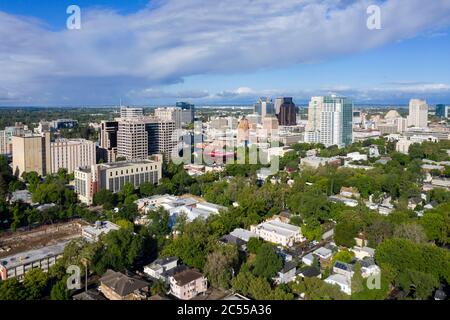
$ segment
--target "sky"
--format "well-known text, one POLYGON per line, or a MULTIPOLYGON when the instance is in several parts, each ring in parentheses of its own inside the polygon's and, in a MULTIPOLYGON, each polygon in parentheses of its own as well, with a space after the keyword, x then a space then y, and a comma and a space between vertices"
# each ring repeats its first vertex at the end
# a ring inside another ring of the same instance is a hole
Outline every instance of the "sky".
POLYGON ((0 106, 87 106, 124 104, 133 105, 169 105, 181 100, 203 105, 234 104, 250 104, 260 96, 292 96, 298 104, 307 103, 311 96, 331 94, 347 96, 357 103, 372 104, 407 104, 410 98, 424 98, 431 104, 450 102, 450 0, 436 0, 425 2, 421 0, 188 0, 70 0, 0 0, 0 106), (67 29, 67 7, 74 4, 80 7, 81 30, 67 29), (374 4, 380 7, 381 29, 369 30, 367 8, 374 4))

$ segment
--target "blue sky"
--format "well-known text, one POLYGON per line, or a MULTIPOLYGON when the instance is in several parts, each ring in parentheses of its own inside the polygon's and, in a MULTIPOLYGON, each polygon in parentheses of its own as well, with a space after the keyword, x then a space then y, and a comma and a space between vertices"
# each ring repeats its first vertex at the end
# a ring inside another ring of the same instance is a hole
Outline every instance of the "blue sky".
POLYGON ((52 1, 0 0, 0 70, 4 70, 0 82, 0 105, 116 105, 120 99, 126 104, 171 104, 178 100, 187 100, 199 104, 250 103, 260 96, 293 96, 298 103, 305 103, 311 96, 333 93, 349 96, 357 103, 406 104, 410 98, 425 98, 431 103, 450 103, 450 15, 450 2, 445 0, 436 0, 426 6, 419 0, 354 1, 350 0, 223 0, 219 2, 203 0, 160 0, 151 2, 142 0, 112 1, 64 0, 52 1), (369 30, 365 27, 367 5, 378 2, 381 9, 382 30, 369 30), (81 7, 81 30, 66 30, 66 9, 71 3, 81 7))

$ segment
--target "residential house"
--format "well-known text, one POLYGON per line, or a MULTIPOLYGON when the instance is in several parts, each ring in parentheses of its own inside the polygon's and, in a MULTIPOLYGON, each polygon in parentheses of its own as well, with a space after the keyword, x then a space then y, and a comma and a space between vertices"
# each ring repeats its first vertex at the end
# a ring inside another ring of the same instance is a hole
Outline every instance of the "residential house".
POLYGON ((353 268, 354 270, 353 265, 345 263, 340 261, 336 261, 333 266, 333 270, 332 268, 333 273, 342 275, 351 279, 354 273, 353 268))
POLYGON ((272 221, 267 221, 256 226, 251 226, 250 230, 256 234, 263 239, 267 241, 285 246, 293 246, 297 242, 301 242, 305 240, 301 232, 300 227, 285 223, 284 223, 279 220, 270 220, 272 221))
POLYGON ((149 283, 140 279, 126 275, 122 273, 113 271, 114 270, 108 270, 100 279, 100 285, 99 289, 106 298, 110 300, 144 300, 148 297, 149 289, 149 283))
POLYGON ((184 300, 189 300, 198 295, 207 291, 207 278, 205 277, 199 272, 193 269, 189 269, 169 277, 170 289, 171 294, 179 299, 184 300))
POLYGON ((321 277, 321 273, 319 269, 320 268, 309 266, 305 267, 301 268, 303 269, 298 270, 297 275, 303 278, 311 278, 316 277, 320 279, 321 277))
POLYGON ((324 280, 325 282, 334 285, 338 285, 341 291, 347 295, 351 295, 351 280, 345 276, 344 276, 340 274, 333 274, 328 277, 328 278, 324 280))
POLYGON ((285 284, 295 280, 296 276, 297 267, 297 263, 293 261, 289 261, 291 262, 286 262, 284 263, 282 268, 274 279, 275 283, 280 284, 285 284))
POLYGON ((176 269, 178 266, 178 258, 176 257, 167 257, 165 258, 161 258, 156 260, 152 263, 144 267, 144 273, 153 279, 166 281, 168 277, 167 274, 172 270, 176 269))

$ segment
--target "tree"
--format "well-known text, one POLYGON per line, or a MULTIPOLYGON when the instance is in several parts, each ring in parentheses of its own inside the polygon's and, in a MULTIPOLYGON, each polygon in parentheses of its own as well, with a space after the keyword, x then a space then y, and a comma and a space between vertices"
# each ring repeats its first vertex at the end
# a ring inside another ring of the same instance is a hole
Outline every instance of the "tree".
POLYGON ((400 285, 407 293, 412 289, 414 296, 418 299, 424 300, 429 299, 434 291, 439 285, 439 280, 433 275, 418 271, 414 270, 407 270, 400 274, 399 281, 400 285))
POLYGON ((110 190, 104 189, 102 189, 96 193, 95 194, 93 198, 94 205, 101 205, 107 210, 114 208, 115 204, 115 196, 110 190))
POLYGON ((367 236, 370 246, 371 244, 374 248, 378 245, 385 239, 392 237, 393 231, 393 227, 391 223, 383 219, 376 219, 367 229, 367 236))
POLYGON ((428 238, 428 239, 432 240, 437 241, 444 244, 448 242, 449 227, 450 223, 449 212, 430 211, 426 212, 420 220, 420 223, 423 227, 428 238))
POLYGON ((170 226, 170 217, 168 212, 162 208, 155 211, 150 211, 147 216, 149 222, 147 226, 148 231, 151 236, 156 240, 158 244, 158 248, 162 248, 165 241, 165 238, 169 235, 171 231, 170 226))
POLYGON ((450 278, 450 253, 445 249, 440 248, 433 244, 422 244, 414 243, 409 240, 392 238, 394 239, 388 239, 379 245, 375 253, 375 259, 378 265, 386 264, 391 266, 394 271, 400 275, 408 270, 413 270, 429 274, 435 277, 441 281, 445 281, 449 282, 450 278))
POLYGON ((260 248, 264 243, 264 241, 263 240, 256 237, 251 237, 247 243, 247 248, 250 253, 256 254, 260 248))
POLYGON ((25 289, 22 283, 19 282, 16 278, 12 278, 12 279, 5 280, 0 282, 0 300, 21 300, 25 299, 25 294, 26 296, 25 289))
POLYGON ((139 235, 134 234, 131 230, 121 229, 109 232, 102 241, 104 245, 95 252, 92 263, 94 271, 99 274, 103 274, 108 269, 112 269, 118 271, 123 271, 134 265, 137 261, 137 259, 143 255, 144 239, 139 235))
POLYGON ((151 196, 155 194, 155 189, 156 189, 154 184, 149 182, 147 182, 142 184, 141 184, 139 188, 139 191, 142 196, 151 196))
POLYGON ((226 245, 224 246, 219 246, 216 250, 209 254, 208 254, 205 265, 204 270, 207 275, 208 279, 213 287, 227 289, 230 287, 232 278, 234 274, 234 269, 239 261, 238 252, 236 246, 232 245, 226 245))
POLYGON ((119 201, 123 203, 124 203, 125 199, 130 196, 134 194, 135 191, 134 186, 132 183, 125 183, 121 190, 118 194, 119 201))
POLYGON ((53 286, 51 290, 50 295, 51 300, 69 300, 70 296, 70 292, 67 289, 67 285, 66 280, 67 282, 67 277, 65 277, 59 281, 53 286))
POLYGON ((249 289, 248 290, 251 296, 257 300, 266 300, 270 295, 271 291, 271 287, 265 277, 255 277, 250 281, 249 285, 249 289))
POLYGON ((240 272, 239 273, 235 279, 233 279, 232 284, 233 289, 237 291, 242 293, 245 297, 249 292, 250 282, 255 278, 253 274, 247 269, 241 268, 240 272))
POLYGON ((280 270, 282 266, 282 262, 280 257, 276 253, 274 248, 271 244, 265 243, 259 248, 257 252, 256 259, 253 271, 254 274, 259 277, 263 277, 267 279, 270 279, 276 275, 280 270))
POLYGON ((25 274, 24 283, 25 291, 27 300, 37 300, 41 298, 47 286, 48 280, 48 275, 40 269, 33 269, 25 274))
POLYGON ((322 280, 314 277, 312 278, 303 278, 291 284, 292 291, 298 294, 304 293, 307 300, 348 300, 349 296, 341 292, 339 286, 329 284, 322 280))
POLYGON ((341 250, 333 256, 332 263, 333 266, 336 261, 340 261, 345 263, 349 263, 353 260, 354 256, 354 253, 347 250, 341 250))
POLYGON ((404 223, 397 227, 394 232, 394 237, 399 238, 407 239, 413 242, 418 243, 425 243, 427 240, 427 236, 426 236, 424 228, 422 226, 415 222, 411 222, 407 223, 404 223))
POLYGON ((358 225, 354 222, 350 220, 346 220, 337 224, 335 228, 334 239, 337 245, 345 246, 345 247, 349 248, 353 247, 356 243, 354 238, 356 237, 359 231, 359 229, 358 225))

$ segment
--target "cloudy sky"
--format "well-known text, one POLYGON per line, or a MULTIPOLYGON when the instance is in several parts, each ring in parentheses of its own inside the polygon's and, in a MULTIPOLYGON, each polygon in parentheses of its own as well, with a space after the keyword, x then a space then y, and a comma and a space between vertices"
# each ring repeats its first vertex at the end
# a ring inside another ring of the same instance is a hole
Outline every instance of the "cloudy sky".
POLYGON ((349 96, 359 103, 406 103, 412 97, 425 98, 431 103, 450 102, 450 0, 436 0, 425 2, 421 0, 223 0, 39 0, 0 0, 0 105, 45 105, 52 106, 97 105, 132 104, 156 105, 173 103, 178 100, 186 100, 201 104, 231 104, 250 103, 258 96, 293 96, 298 103, 305 103, 311 96, 333 93, 349 96), (81 30, 68 30, 66 8, 75 3, 81 8, 81 30), (366 23, 368 18, 367 7, 376 3, 381 9, 381 30, 369 30, 366 23))

